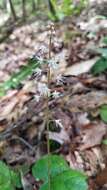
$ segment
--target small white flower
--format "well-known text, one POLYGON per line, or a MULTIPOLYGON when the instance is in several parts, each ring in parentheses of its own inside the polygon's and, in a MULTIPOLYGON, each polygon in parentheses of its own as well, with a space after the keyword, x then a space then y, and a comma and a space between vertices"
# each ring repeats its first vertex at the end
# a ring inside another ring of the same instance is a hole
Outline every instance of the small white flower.
POLYGON ((41 76, 42 72, 43 71, 39 68, 38 67, 35 71, 35 75, 38 77, 41 76))
POLYGON ((58 65, 59 66, 55 61, 51 59, 52 60, 48 60, 48 64, 50 68, 55 70, 58 69, 58 65))
POLYGON ((56 127, 60 126, 58 127, 63 128, 63 126, 60 119, 56 119, 58 120, 55 120, 56 127))
POLYGON ((39 95, 35 95, 34 97, 37 103, 40 101, 40 96, 39 95))
POLYGON ((40 48, 41 53, 44 54, 48 52, 48 50, 46 46, 44 45, 43 44, 40 48))
POLYGON ((95 39, 96 38, 96 34, 92 32, 91 32, 87 34, 87 36, 89 39, 93 39, 94 38, 95 39))
POLYGON ((52 94, 53 98, 58 98, 60 95, 60 93, 55 90, 52 94))
POLYGON ((65 77, 61 76, 61 74, 57 76, 56 79, 57 85, 63 84, 64 83, 65 77))
POLYGON ((36 57, 38 61, 39 64, 42 64, 43 62, 43 58, 41 56, 37 55, 36 57))
POLYGON ((50 96, 50 90, 47 86, 46 84, 42 83, 38 83, 38 91, 40 94, 41 97, 42 95, 45 96, 50 96))

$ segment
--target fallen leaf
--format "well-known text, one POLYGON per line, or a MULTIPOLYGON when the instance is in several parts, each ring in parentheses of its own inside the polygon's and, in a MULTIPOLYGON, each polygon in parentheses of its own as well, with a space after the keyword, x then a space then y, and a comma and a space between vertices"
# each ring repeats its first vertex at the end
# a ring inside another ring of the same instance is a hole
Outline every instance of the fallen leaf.
POLYGON ((84 73, 88 72, 91 68, 96 62, 98 59, 98 57, 93 58, 95 59, 90 59, 90 60, 78 63, 72 66, 67 68, 64 74, 67 75, 75 75, 76 76, 81 74, 84 73))
POLYGON ((49 132, 49 139, 54 140, 59 143, 62 144, 64 144, 64 142, 70 142, 70 138, 69 135, 68 135, 66 130, 62 129, 61 129, 60 133, 54 132, 49 132))
POLYGON ((95 179, 95 183, 99 186, 103 186, 103 185, 107 184, 107 166, 106 168, 98 173, 95 179))
POLYGON ((50 130, 49 134, 49 138, 58 142, 61 144, 65 143, 63 142, 68 142, 70 141, 70 137, 72 133, 72 122, 70 118, 67 114, 67 113, 61 110, 60 108, 56 107, 54 111, 53 112, 53 118, 56 120, 60 120, 60 124, 61 122, 62 127, 58 126, 60 127, 60 132, 56 132, 55 130, 55 132, 51 132, 50 130))
POLYGON ((95 146, 101 144, 103 136, 104 136, 107 130, 106 127, 106 125, 100 122, 101 123, 92 124, 94 123, 92 123, 88 125, 84 126, 84 128, 81 135, 81 139, 82 139, 80 143, 79 149, 82 150, 84 150, 95 146))
POLYGON ((85 110, 83 111, 87 110, 86 111, 88 110, 88 112, 91 108, 91 110, 96 108, 102 105, 103 104, 107 104, 107 93, 104 91, 98 91, 100 90, 96 91, 89 92, 85 94, 77 95, 72 96, 72 98, 67 101, 67 106, 73 108, 73 109, 76 108, 80 108, 80 110, 85 110))

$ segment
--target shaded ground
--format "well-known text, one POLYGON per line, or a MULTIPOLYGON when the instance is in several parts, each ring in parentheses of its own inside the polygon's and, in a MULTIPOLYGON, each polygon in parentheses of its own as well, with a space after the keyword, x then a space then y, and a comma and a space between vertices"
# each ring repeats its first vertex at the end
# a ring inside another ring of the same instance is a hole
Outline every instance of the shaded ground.
MULTIPOLYGON (((51 99, 49 105, 52 112, 52 118, 61 120, 63 127, 58 130, 50 131, 49 135, 50 139, 54 141, 55 145, 51 147, 51 151, 63 155, 70 165, 73 168, 85 171, 90 178, 89 182, 90 186, 90 189, 101 189, 106 183, 106 177, 104 178, 106 170, 106 166, 107 150, 106 145, 102 145, 102 139, 107 136, 107 125, 101 121, 99 114, 99 106, 103 104, 107 104, 107 93, 106 95, 107 88, 106 79, 107 75, 106 72, 98 77, 94 77, 90 74, 89 69, 99 57, 98 53, 93 51, 92 47, 97 45, 99 46, 103 33, 97 33, 97 37, 94 39, 88 39, 85 35, 85 33, 78 29, 75 23, 74 24, 70 22, 56 24, 56 39, 54 40, 52 49, 55 60, 59 62, 60 70, 58 70, 57 75, 60 73, 64 75, 64 80, 60 85, 56 85, 55 78, 50 85, 64 95, 55 100, 51 99), (102 171, 101 176, 98 174, 102 171), (97 177, 93 179, 96 175, 97 177)), ((44 120, 45 103, 42 99, 38 104, 35 100, 36 89, 35 80, 28 79, 27 81, 24 81, 22 86, 17 89, 9 91, 7 95, 2 98, 0 104, 0 140, 1 138, 0 147, 0 158, 4 160, 9 164, 13 166, 26 163, 31 166, 34 161, 46 153, 46 130, 44 120)), ((6 42, 0 44, 0 82, 2 82, 9 78, 13 72, 18 71, 20 66, 25 65, 29 57, 31 57, 44 45, 48 50, 48 41, 46 25, 41 21, 37 21, 15 29, 6 42)), ((33 184, 32 179, 28 174, 29 181, 33 184)))

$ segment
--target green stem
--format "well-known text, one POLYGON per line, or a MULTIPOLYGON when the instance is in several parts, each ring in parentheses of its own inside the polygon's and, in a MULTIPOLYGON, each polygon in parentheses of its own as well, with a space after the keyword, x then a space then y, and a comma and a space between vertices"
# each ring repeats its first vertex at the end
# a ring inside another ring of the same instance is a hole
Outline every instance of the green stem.
POLYGON ((51 182, 50 169, 50 163, 51 165, 50 160, 50 148, 49 135, 49 121, 47 121, 47 145, 48 159, 48 190, 51 190, 51 182))
MULTIPOLYGON (((50 168, 51 167, 50 164, 51 164, 50 161, 50 149, 49 134, 49 118, 50 120, 49 115, 50 115, 49 104, 48 105, 49 101, 49 97, 47 95, 46 104, 47 109, 46 112, 46 116, 47 130, 47 146, 48 160, 48 190, 51 190, 51 183, 50 168)), ((50 69, 47 65, 47 85, 49 89, 50 85, 50 80, 51 76, 50 71, 50 69)), ((50 35, 49 42, 49 59, 51 59, 51 36, 53 35, 50 35)))

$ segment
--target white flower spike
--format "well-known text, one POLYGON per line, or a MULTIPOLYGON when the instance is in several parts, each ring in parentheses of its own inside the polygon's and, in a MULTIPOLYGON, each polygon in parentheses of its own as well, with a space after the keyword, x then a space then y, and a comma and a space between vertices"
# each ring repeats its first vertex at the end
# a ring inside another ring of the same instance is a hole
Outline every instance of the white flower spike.
POLYGON ((46 84, 42 83, 38 83, 38 91, 40 94, 40 96, 50 96, 50 89, 48 88, 46 84))

